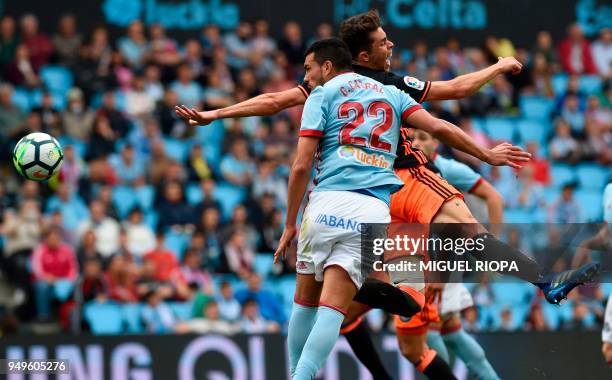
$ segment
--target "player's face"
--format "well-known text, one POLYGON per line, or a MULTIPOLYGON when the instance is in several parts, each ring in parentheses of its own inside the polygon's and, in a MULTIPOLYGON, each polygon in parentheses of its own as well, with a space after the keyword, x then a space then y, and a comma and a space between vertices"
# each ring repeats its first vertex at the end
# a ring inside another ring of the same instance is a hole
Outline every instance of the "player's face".
POLYGON ((422 151, 429 159, 433 159, 432 158, 438 146, 438 141, 435 139, 428 133, 424 131, 416 129, 413 135, 412 146, 422 151))
POLYGON ((372 43, 370 51, 366 56, 360 56, 362 60, 366 60, 365 64, 369 67, 376 70, 383 70, 388 71, 390 67, 392 53, 392 49, 394 45, 387 37, 387 36, 383 29, 380 26, 376 31, 372 32, 370 36, 372 43))
POLYGON ((311 89, 313 89, 317 86, 325 84, 324 83, 323 67, 317 63, 317 62, 314 58, 314 53, 311 53, 306 56, 304 64, 305 74, 304 80, 311 89))

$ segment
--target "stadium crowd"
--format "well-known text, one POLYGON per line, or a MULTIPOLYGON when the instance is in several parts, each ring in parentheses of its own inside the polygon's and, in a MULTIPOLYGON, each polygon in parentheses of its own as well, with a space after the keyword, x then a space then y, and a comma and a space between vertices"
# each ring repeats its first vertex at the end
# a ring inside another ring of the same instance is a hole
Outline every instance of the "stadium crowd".
MULTIPOLYGON (((301 81, 303 53, 310 42, 333 35, 333 26, 321 23, 315 31, 302 31, 299 24, 289 21, 278 39, 269 34, 267 21, 241 22, 235 31, 225 33, 209 25, 191 39, 178 43, 160 26, 133 22, 116 41, 104 26, 88 32, 69 13, 60 19, 56 31, 39 30, 36 15, 4 16, 0 21, 0 150, 6 159, 18 139, 30 132, 46 132, 61 140, 65 155, 60 174, 46 185, 20 179, 7 160, 2 160, 0 194, 2 278, 12 291, 5 296, 3 331, 15 330, 14 309, 21 321, 58 321, 65 330, 103 332, 270 332, 284 329, 293 295, 292 259, 273 267, 271 254, 283 230, 288 172, 297 139, 301 106, 274 116, 217 121, 208 127, 190 128, 173 111, 178 103, 206 110, 223 107, 263 93, 290 89, 301 81)), ((457 124, 484 146, 506 139, 525 145, 535 158, 520 172, 490 167, 445 147, 442 153, 466 162, 492 182, 505 198, 506 222, 572 223, 601 220, 601 195, 612 165, 612 30, 603 30, 592 41, 584 37, 578 25, 571 25, 564 40, 554 42, 549 32, 541 31, 531 47, 515 47, 509 39, 487 37, 481 47, 464 47, 453 37, 443 46, 429 46, 424 40, 395 50, 391 71, 425 80, 445 80, 486 67, 502 56, 515 56, 526 65, 518 76, 499 76, 473 96, 463 100, 432 103, 426 106, 439 116, 457 124)), ((597 329, 602 317, 603 290, 596 286, 572 296, 572 306, 561 312, 547 308, 537 295, 516 283, 517 293, 484 280, 471 288, 478 306, 465 311, 465 326, 472 331, 497 330, 597 329)), ((519 245, 531 245, 518 228, 507 236, 519 245)), ((384 317, 374 312, 375 326, 384 326, 384 317)), ((558 262, 559 270, 570 266, 571 257, 558 262)), ((551 227, 549 244, 560 241, 551 227)))

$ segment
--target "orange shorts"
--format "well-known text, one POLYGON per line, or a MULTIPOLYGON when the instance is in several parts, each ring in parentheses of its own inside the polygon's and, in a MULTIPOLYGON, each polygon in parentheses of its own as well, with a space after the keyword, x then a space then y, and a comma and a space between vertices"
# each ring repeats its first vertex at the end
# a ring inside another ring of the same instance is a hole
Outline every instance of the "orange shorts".
POLYGON ((441 321, 438 311, 437 304, 427 300, 421 311, 416 314, 409 319, 395 315, 394 316, 394 321, 396 329, 396 334, 401 335, 420 335, 425 334, 428 330, 430 323, 437 323, 441 321))
POLYGON ((403 187, 391 196, 390 212, 392 219, 392 223, 411 223, 430 224, 436 214, 444 203, 456 197, 463 199, 462 193, 451 185, 444 179, 424 166, 424 164, 414 168, 398 169, 395 172, 404 183, 403 187))

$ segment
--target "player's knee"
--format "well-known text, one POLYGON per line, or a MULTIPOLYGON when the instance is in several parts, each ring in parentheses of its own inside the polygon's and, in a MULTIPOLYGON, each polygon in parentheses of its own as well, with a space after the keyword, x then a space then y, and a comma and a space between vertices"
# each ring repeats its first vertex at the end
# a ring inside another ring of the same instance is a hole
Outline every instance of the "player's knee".
POLYGON ((427 348, 426 344, 419 339, 414 339, 418 337, 407 336, 399 339, 399 343, 400 351, 404 357, 412 363, 417 363, 427 348))

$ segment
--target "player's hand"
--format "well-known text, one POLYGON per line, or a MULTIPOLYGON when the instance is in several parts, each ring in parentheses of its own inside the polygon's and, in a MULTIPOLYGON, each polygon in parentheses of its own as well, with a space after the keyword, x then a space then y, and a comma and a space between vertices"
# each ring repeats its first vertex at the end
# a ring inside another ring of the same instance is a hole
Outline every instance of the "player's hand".
POLYGON ((509 72, 515 75, 521 72, 523 65, 523 64, 513 57, 498 57, 498 61, 497 64, 501 68, 503 73, 507 73, 509 72))
POLYGON ((509 166, 516 169, 521 169, 522 167, 521 163, 525 163, 529 161, 532 155, 521 148, 508 143, 503 143, 496 146, 490 150, 490 154, 486 162, 491 165, 496 166, 509 166))
POLYGON ((175 105, 175 111, 179 117, 183 118, 191 126, 204 126, 209 124, 213 121, 218 119, 216 110, 210 111, 204 111, 200 112, 194 109, 195 108, 190 108, 184 105, 175 105))
POLYGON ((277 263, 280 256, 284 261, 287 250, 290 248, 292 242, 296 235, 296 226, 286 226, 280 239, 278 247, 274 255, 274 263, 277 263))

